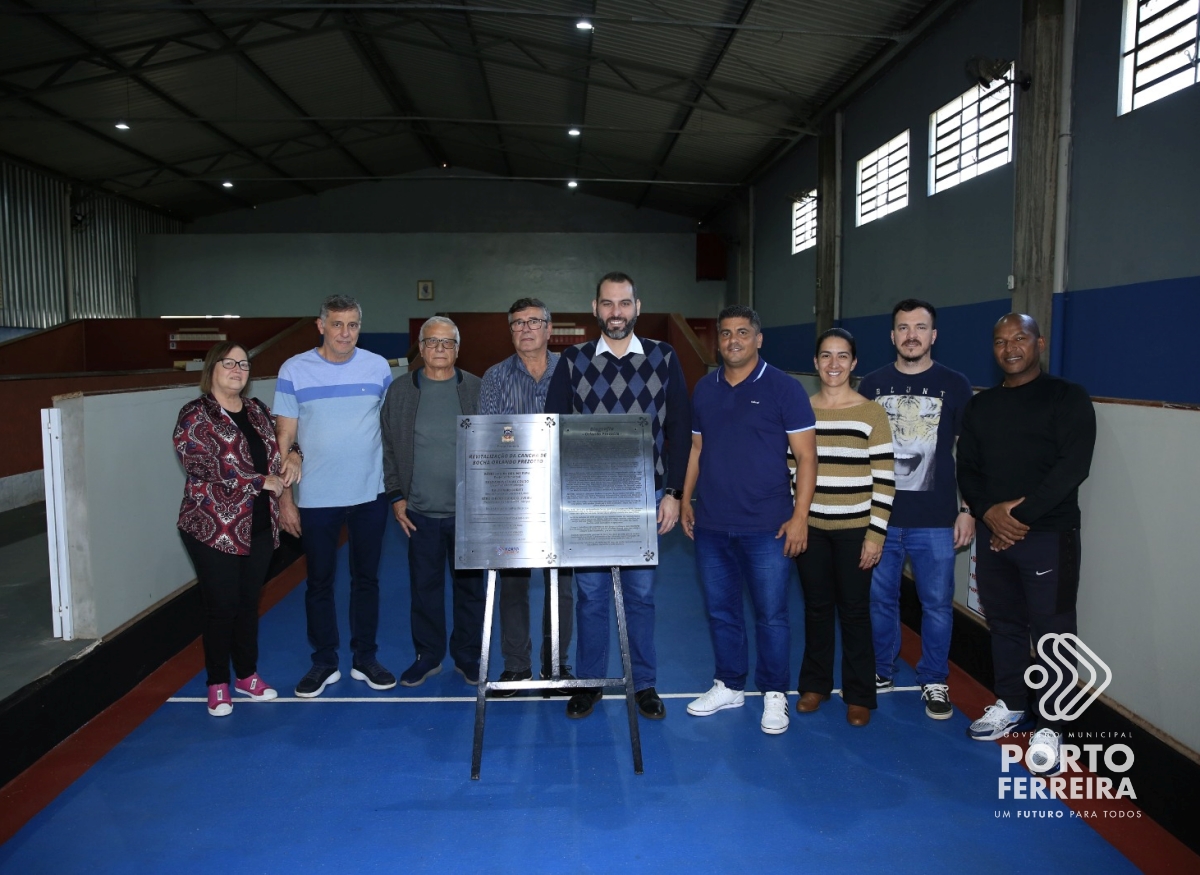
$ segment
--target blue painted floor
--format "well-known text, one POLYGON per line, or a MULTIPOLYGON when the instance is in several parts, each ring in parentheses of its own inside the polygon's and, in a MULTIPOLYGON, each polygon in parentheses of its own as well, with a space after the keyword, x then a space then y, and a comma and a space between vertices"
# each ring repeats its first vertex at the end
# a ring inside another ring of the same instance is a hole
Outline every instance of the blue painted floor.
MULTIPOLYGON (((624 700, 608 697, 585 721, 566 720, 564 699, 519 698, 490 704, 481 781, 469 780, 475 697, 447 660, 443 672, 418 688, 375 692, 348 677, 348 646, 343 643, 343 679, 316 701, 293 700, 291 688, 309 666, 301 584, 262 619, 260 672, 286 697, 273 703, 238 702, 229 718, 212 719, 198 700, 205 692, 200 674, 0 849, 0 873, 403 873, 824 872, 1135 872, 1128 861, 1059 802, 997 800, 1000 747, 965 739, 966 718, 928 720, 916 690, 884 695, 868 728, 851 728, 837 696, 814 715, 795 714, 787 733, 771 737, 760 732, 761 698, 749 695, 745 707, 698 720, 685 714, 686 701, 711 686, 712 656, 689 541, 674 533, 665 539, 657 587, 659 688, 668 704, 666 721, 640 721, 646 774, 633 775, 624 700)), ((380 659, 397 674, 410 663, 405 545, 397 527, 390 527, 384 561, 380 659)), ((793 677, 802 653, 802 608, 797 580, 793 588, 793 677)), ((912 670, 906 665, 896 682, 912 685, 912 670)), ((346 586, 344 566, 339 591, 344 611, 346 586)), ((535 624, 540 613, 540 589, 535 586, 535 624)))

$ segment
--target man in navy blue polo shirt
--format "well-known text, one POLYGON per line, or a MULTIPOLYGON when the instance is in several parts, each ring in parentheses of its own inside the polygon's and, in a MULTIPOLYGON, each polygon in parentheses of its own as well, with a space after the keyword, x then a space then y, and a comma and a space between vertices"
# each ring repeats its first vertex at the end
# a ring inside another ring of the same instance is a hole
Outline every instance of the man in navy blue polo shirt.
POLYGON ((743 581, 748 585, 755 611, 757 656, 755 683, 765 699, 761 728, 767 734, 785 733, 789 723, 786 692, 790 675, 790 627, 788 613, 788 587, 792 559, 806 548, 808 514, 816 482, 815 418, 805 391, 796 380, 762 360, 758 352, 763 340, 758 313, 745 306, 730 306, 718 315, 718 343, 724 366, 698 383, 693 396, 692 443, 682 498, 682 520, 685 533, 694 540, 697 566, 705 596, 716 667, 714 687, 687 706, 689 714, 702 717, 743 705, 748 659, 742 592, 743 581), (793 500, 787 455, 789 446, 797 461, 796 492, 793 500), (699 497, 696 509, 690 504, 694 492, 699 497))

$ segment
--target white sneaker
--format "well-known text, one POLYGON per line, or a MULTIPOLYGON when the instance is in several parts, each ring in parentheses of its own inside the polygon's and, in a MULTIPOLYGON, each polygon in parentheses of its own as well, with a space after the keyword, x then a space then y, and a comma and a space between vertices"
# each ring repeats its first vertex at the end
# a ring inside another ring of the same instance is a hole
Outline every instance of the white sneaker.
POLYGON ((1002 700, 997 700, 996 704, 987 707, 982 717, 972 723, 967 730, 968 736, 974 740, 989 741, 1005 736, 1025 722, 1025 712, 1009 710, 1002 700))
POLYGON ((686 707, 689 714, 700 717, 709 716, 721 710, 742 707, 744 703, 744 691, 728 689, 721 680, 714 680, 714 685, 710 690, 696 699, 686 707))
POLYGON ((1060 753, 1060 747, 1061 735, 1050 728, 1043 728, 1034 733, 1030 741, 1028 759, 1033 774, 1039 776, 1051 776, 1057 774, 1061 770, 1060 753))
POLYGON ((786 695, 781 692, 766 692, 764 696, 764 704, 763 715, 760 725, 763 732, 769 734, 782 734, 788 729, 789 723, 788 705, 786 695))

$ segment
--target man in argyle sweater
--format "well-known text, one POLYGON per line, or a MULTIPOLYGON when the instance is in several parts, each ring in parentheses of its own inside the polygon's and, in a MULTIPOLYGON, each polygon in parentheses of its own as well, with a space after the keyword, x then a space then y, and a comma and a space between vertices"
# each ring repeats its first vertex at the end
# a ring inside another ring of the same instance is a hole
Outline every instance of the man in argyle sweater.
MULTIPOLYGON (((545 412, 563 414, 646 414, 651 418, 654 446, 658 531, 661 536, 672 530, 680 517, 679 497, 683 484, 690 447, 690 404, 687 386, 675 350, 666 343, 637 337, 633 332, 641 304, 632 278, 616 271, 601 278, 592 307, 603 334, 598 340, 572 346, 563 352, 550 382, 545 412)), ((621 568, 621 583, 626 615, 638 712, 650 719, 665 718, 665 707, 655 690, 654 595, 655 568, 651 567, 621 568)), ((611 575, 610 569, 578 569, 576 575, 576 609, 577 669, 579 679, 607 677, 611 575)), ((586 718, 602 695, 602 688, 583 688, 567 702, 567 717, 586 718)))

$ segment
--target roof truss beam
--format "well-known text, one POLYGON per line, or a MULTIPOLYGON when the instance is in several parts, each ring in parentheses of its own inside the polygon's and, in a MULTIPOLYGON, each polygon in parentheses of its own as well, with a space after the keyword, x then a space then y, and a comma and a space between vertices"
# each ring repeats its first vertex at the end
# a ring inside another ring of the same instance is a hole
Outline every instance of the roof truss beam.
MULTIPOLYGON (((389 40, 399 44, 430 49, 502 67, 538 73, 564 80, 669 104, 700 109, 799 134, 813 133, 805 121, 781 123, 757 118, 747 110, 721 109, 730 96, 757 99, 754 112, 767 108, 785 111, 790 119, 807 119, 813 110, 803 98, 789 92, 749 87, 731 83, 705 82, 704 89, 714 105, 701 105, 696 101, 661 93, 673 87, 685 88, 697 86, 695 77, 681 76, 677 70, 636 60, 604 56, 589 50, 568 49, 556 44, 473 29, 479 40, 475 47, 457 47, 440 40, 396 32, 425 21, 418 16, 397 14, 394 21, 364 29, 332 18, 317 26, 258 39, 248 39, 236 44, 213 24, 208 33, 219 36, 222 45, 215 48, 194 43, 195 30, 173 38, 162 38, 190 48, 195 54, 147 64, 135 71, 103 65, 91 51, 72 58, 55 59, 55 67, 68 61, 89 62, 100 69, 95 75, 48 85, 27 92, 32 97, 131 76, 135 72, 152 73, 233 54, 249 61, 249 52, 341 29, 357 29, 377 40, 389 40), (510 47, 530 59, 528 64, 494 54, 496 49, 510 47), (638 74, 667 80, 650 90, 636 84, 638 74), (610 71, 623 85, 589 75, 595 68, 610 71)), ((31 70, 30 65, 0 71, 0 80, 31 70)), ((112 53, 124 52, 131 47, 113 48, 112 53)))
MULTIPOLYGON (((211 123, 201 121, 199 115, 145 78, 139 72, 128 69, 112 54, 93 44, 50 16, 33 13, 31 18, 60 37, 78 45, 101 63, 117 71, 130 73, 131 80, 154 97, 178 112, 196 121, 212 134, 258 161, 270 171, 286 178, 287 174, 277 167, 262 159, 250 148, 211 123)), ((33 9, 26 0, 7 0, 12 4, 25 9, 33 9)), ((301 191, 311 194, 316 191, 304 183, 295 183, 301 191)))

